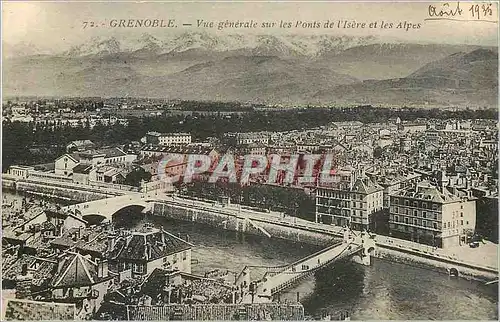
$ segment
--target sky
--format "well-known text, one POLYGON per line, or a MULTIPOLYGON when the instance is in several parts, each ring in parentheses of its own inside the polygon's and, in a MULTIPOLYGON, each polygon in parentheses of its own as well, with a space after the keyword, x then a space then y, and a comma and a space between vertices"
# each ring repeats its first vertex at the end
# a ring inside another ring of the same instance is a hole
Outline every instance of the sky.
MULTIPOLYGON (((471 18, 468 10, 472 3, 460 2, 463 13, 459 21, 424 21, 429 15, 429 4, 441 8, 443 3, 436 2, 388 2, 372 3, 350 2, 241 2, 237 3, 219 2, 111 2, 21 2, 2 2, 2 39, 7 44, 31 43, 40 48, 65 49, 85 41, 94 36, 137 36, 146 32, 158 37, 170 36, 181 31, 205 31, 217 33, 239 33, 243 32, 263 34, 316 34, 366 36, 373 35, 384 41, 395 41, 425 43, 442 43, 498 46, 498 22, 464 21, 471 18), (243 21, 254 20, 260 23, 266 21, 279 23, 280 19, 294 24, 298 21, 319 22, 345 20, 369 23, 378 21, 377 28, 351 29, 307 29, 297 28, 285 29, 277 28, 234 30, 223 30, 201 29, 196 27, 197 18, 207 21, 243 21), (175 19, 179 28, 109 28, 110 19, 175 19), (421 25, 419 29, 406 31, 399 29, 380 29, 381 21, 397 23, 406 21, 421 25), (104 26, 82 29, 84 21, 93 21, 104 26), (182 26, 183 23, 192 23, 191 27, 182 26)), ((498 21, 498 3, 493 3, 493 15, 487 19, 498 21)), ((457 2, 449 2, 450 6, 456 6, 457 2)))

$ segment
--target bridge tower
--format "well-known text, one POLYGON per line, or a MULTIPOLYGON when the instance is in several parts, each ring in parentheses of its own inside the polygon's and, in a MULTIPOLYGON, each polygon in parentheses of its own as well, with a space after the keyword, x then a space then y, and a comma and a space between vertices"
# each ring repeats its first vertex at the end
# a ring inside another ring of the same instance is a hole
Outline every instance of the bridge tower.
POLYGON ((371 255, 374 251, 376 246, 375 241, 369 233, 365 232, 361 232, 356 236, 354 236, 353 242, 364 247, 361 252, 353 257, 353 261, 360 264, 368 266, 372 265, 371 264, 371 255))

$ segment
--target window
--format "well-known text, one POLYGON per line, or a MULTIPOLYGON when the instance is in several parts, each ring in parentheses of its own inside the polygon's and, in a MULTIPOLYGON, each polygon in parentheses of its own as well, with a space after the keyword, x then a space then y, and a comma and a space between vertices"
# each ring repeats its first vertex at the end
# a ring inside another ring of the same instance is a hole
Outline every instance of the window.
POLYGON ((437 214, 434 214, 434 220, 438 220, 438 218, 437 214))
POLYGON ((134 272, 137 273, 143 273, 144 271, 144 265, 140 264, 134 264, 133 269, 134 272))
POLYGON ((422 208, 426 209, 427 207, 427 205, 424 201, 422 204, 422 208))
POLYGON ((422 226, 425 227, 426 227, 427 222, 424 220, 422 222, 422 226))
POLYGON ((469 221, 466 221, 466 224, 469 225, 469 221))
POLYGON ((460 217, 463 217, 463 212, 461 212, 460 215, 460 217))
POLYGON ((405 224, 408 224, 409 222, 407 217, 405 217, 405 224))
POLYGON ((407 200, 405 200, 405 205, 408 206, 409 205, 409 201, 407 200))
POLYGON ((416 210, 415 209, 413 215, 416 216, 418 216, 418 211, 416 210))
POLYGON ((461 226, 463 226, 463 220, 461 220, 461 226))
POLYGON ((435 221, 433 224, 433 228, 436 229, 437 229, 437 224, 435 221))
POLYGON ((418 225, 418 220, 416 219, 414 219, 414 225, 418 225))
POLYGON ((413 207, 418 207, 418 202, 414 201, 413 203, 413 207))
POLYGON ((423 218, 426 218, 426 212, 424 210, 423 214, 423 218))
POLYGON ((399 217, 398 216, 394 216, 394 221, 397 222, 399 221, 399 217))

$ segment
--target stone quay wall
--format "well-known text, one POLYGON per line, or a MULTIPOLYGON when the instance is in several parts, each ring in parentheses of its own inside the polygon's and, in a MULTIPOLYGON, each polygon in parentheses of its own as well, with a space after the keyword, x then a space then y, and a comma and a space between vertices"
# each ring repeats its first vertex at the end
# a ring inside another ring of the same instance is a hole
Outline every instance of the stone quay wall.
MULTIPOLYGON (((375 250, 371 255, 377 258, 407 264, 413 266, 434 270, 445 273, 451 273, 453 269, 457 270, 459 276, 482 281, 488 281, 497 278, 498 274, 496 270, 444 258, 439 258, 435 256, 391 245, 377 243, 375 250)), ((243 214, 225 212, 205 209, 201 209, 163 202, 155 202, 153 209, 153 214, 159 216, 182 221, 201 223, 216 228, 263 236, 266 234, 250 223, 243 214)), ((253 217, 249 219, 270 234, 273 238, 277 238, 314 245, 323 246, 341 238, 341 236, 321 231, 315 231, 306 227, 294 225, 290 223, 253 217)))
POLYGON ((174 304, 158 306, 137 306, 127 305, 127 320, 152 320, 157 321, 162 320, 166 321, 171 320, 180 320, 184 321, 191 320, 209 320, 213 321, 234 320, 255 320, 259 321, 266 320, 288 320, 295 321, 304 320, 304 307, 300 304, 288 304, 268 303, 262 304, 202 304, 192 305, 174 304))
MULTIPOLYGON (((167 203, 155 202, 152 214, 177 220, 195 222, 208 225, 212 227, 227 230, 261 236, 266 236, 264 232, 248 221, 243 215, 235 214, 230 214, 206 210, 200 210, 167 203)), ((335 237, 326 234, 305 229, 299 229, 291 225, 289 226, 282 222, 271 222, 256 218, 250 218, 251 221, 271 235, 273 238, 277 238, 314 245, 325 245, 331 241, 335 237)))

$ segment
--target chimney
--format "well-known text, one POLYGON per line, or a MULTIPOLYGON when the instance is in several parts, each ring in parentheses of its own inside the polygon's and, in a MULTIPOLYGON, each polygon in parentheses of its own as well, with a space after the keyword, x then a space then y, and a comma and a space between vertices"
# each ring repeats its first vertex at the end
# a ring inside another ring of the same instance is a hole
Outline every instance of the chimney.
POLYGON ((165 242, 165 233, 162 228, 160 232, 161 236, 161 240, 162 248, 164 248, 166 243, 165 242))
POLYGON ((18 299, 31 299, 31 291, 32 279, 33 279, 32 275, 28 273, 28 266, 27 264, 23 264, 21 270, 21 274, 16 277, 15 297, 18 299))
POLYGON ((98 262, 98 266, 97 273, 98 277, 103 278, 109 276, 108 263, 106 259, 100 259, 98 262))
POLYGON ((146 253, 147 259, 148 260, 150 259, 152 254, 151 253, 151 245, 148 241, 145 246, 146 253))
POLYGON ((107 252, 109 253, 113 251, 115 244, 115 235, 113 234, 109 234, 107 237, 107 252))

